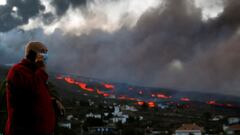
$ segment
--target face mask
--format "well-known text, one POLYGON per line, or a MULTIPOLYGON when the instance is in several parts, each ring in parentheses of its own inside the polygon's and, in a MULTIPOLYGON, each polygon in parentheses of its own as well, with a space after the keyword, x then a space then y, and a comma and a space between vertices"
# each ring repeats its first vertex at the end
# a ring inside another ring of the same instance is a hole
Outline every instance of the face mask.
POLYGON ((46 53, 41 53, 39 54, 43 56, 43 60, 44 64, 47 64, 48 56, 48 54, 46 53))

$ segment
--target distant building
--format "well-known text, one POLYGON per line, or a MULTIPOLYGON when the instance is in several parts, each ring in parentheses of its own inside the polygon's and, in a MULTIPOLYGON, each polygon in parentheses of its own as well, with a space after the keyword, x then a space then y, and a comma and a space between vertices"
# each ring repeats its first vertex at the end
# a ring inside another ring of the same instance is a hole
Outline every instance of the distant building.
POLYGON ((107 98, 114 99, 116 99, 116 96, 115 95, 111 95, 107 98))
POLYGON ((116 129, 117 128, 111 127, 89 127, 88 130, 90 135, 114 135, 118 133, 116 129))
POLYGON ((157 106, 162 109, 164 109, 168 108, 168 105, 166 105, 159 103, 157 106))
POLYGON ((93 106, 95 103, 96 102, 92 101, 90 99, 88 100, 89 106, 93 106))
POLYGON ((144 117, 143 116, 139 116, 139 119, 140 121, 144 119, 144 117))
POLYGON ((109 115, 109 113, 105 112, 104 115, 106 117, 110 116, 109 115))
POLYGON ((119 122, 123 124, 124 124, 128 121, 126 120, 130 117, 126 114, 122 114, 124 113, 120 111, 120 107, 119 106, 115 106, 114 108, 114 112, 111 114, 113 115, 112 120, 113 123, 119 123, 119 122))
POLYGON ((145 130, 145 135, 167 135, 170 133, 167 131, 162 131, 158 129, 155 129, 147 127, 145 130))
POLYGON ((232 125, 226 128, 225 129, 226 134, 229 135, 239 135, 240 133, 240 124, 234 124, 236 125, 232 125))
POLYGON ((210 120, 214 121, 218 121, 223 119, 224 117, 221 115, 217 115, 215 116, 210 120))
POLYGON ((120 107, 118 106, 114 106, 114 112, 112 113, 114 117, 115 116, 122 116, 122 112, 120 111, 120 107))
POLYGON ((121 116, 113 117, 112 120, 113 123, 120 123, 125 124, 127 122, 128 116, 129 115, 123 115, 121 116))
POLYGON ((72 115, 68 115, 66 118, 66 120, 70 121, 75 117, 72 115))
POLYGON ((97 114, 90 113, 86 114, 86 118, 96 118, 101 119, 102 118, 101 114, 97 114))
POLYGON ((203 128, 194 123, 192 124, 184 124, 179 128, 175 131, 175 135, 202 135, 204 130, 203 128))
POLYGON ((126 111, 130 111, 134 112, 139 111, 135 108, 137 107, 125 105, 121 107, 121 110, 126 111))
POLYGON ((228 118, 228 123, 229 125, 236 124, 240 124, 240 118, 236 117, 232 117, 228 118))
POLYGON ((71 122, 67 121, 62 121, 64 122, 60 122, 59 121, 58 126, 64 128, 71 129, 71 122))

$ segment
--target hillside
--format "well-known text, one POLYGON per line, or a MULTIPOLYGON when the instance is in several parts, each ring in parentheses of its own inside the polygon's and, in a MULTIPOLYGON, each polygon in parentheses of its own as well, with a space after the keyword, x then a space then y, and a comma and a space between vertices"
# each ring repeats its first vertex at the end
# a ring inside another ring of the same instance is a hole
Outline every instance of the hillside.
MULTIPOLYGON (((120 132, 127 135, 131 133, 132 135, 137 134, 143 134, 148 127, 155 130, 164 131, 165 134, 173 133, 175 129, 182 125, 184 123, 196 123, 205 128, 206 132, 218 134, 223 132, 222 125, 226 122, 228 117, 240 117, 240 110, 239 108, 240 98, 238 97, 224 95, 192 92, 187 92, 161 88, 155 88, 136 86, 125 83, 119 83, 95 79, 73 75, 54 73, 49 73, 49 81, 51 85, 60 95, 66 108, 66 116, 59 121, 71 123, 72 127, 71 129, 62 128, 60 132, 66 132, 72 135, 80 134, 80 132, 89 133, 89 128, 97 126, 104 127, 112 127, 116 128, 116 135, 120 132), (128 116, 127 123, 115 123, 111 121, 114 116, 104 116, 105 113, 109 114, 113 113, 116 107, 120 107, 123 114, 128 116), (96 118, 90 119, 86 116, 90 114, 93 115, 101 115, 101 119, 96 118), (212 119, 221 115, 221 119, 214 121, 212 119)), ((0 78, 2 79, 6 75, 8 68, 6 67, 0 67, 0 78)))

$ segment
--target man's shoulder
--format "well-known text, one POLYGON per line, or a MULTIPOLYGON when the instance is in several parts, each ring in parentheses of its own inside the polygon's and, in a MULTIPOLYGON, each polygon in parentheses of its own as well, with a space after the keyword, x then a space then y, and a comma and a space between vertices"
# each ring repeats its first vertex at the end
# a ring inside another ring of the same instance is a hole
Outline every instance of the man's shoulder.
POLYGON ((22 69, 22 65, 20 63, 16 63, 18 64, 14 64, 10 69, 9 72, 13 71, 17 71, 22 69))
POLYGON ((21 63, 18 63, 14 65, 9 69, 8 76, 15 74, 21 74, 23 70, 24 72, 25 68, 21 63))

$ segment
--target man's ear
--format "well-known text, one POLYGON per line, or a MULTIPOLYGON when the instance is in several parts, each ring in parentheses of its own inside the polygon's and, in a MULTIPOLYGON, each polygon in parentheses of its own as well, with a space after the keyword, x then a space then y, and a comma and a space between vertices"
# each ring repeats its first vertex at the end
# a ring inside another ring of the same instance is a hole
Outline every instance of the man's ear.
POLYGON ((30 50, 27 55, 26 58, 33 62, 35 62, 37 55, 37 53, 35 51, 31 50, 30 50))

